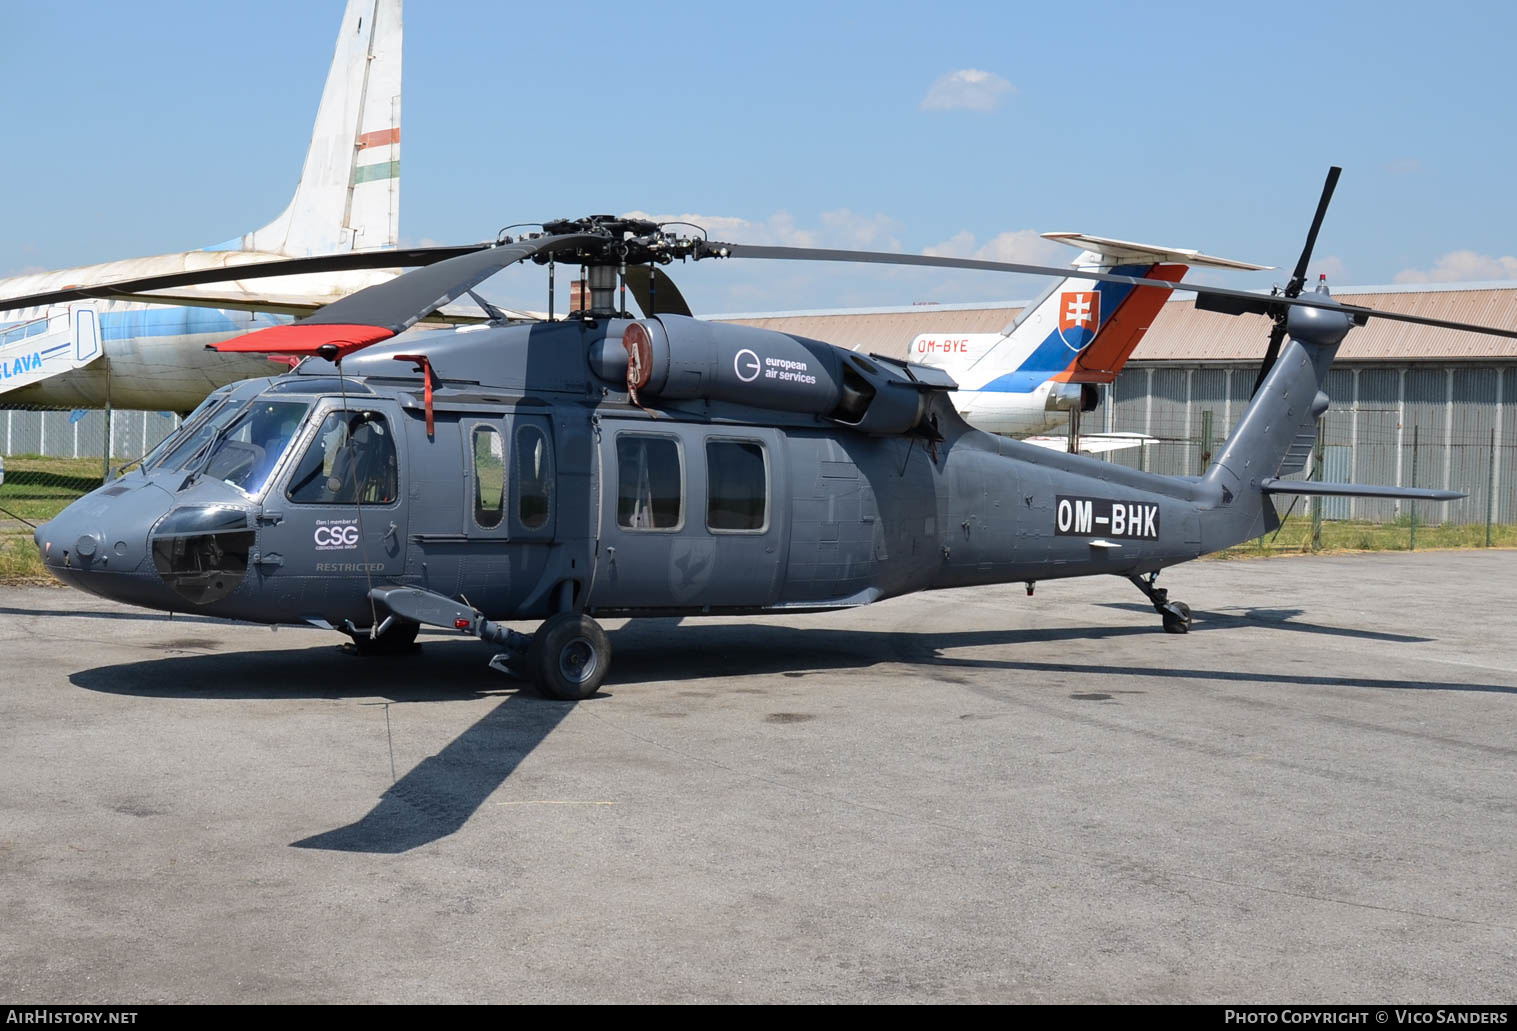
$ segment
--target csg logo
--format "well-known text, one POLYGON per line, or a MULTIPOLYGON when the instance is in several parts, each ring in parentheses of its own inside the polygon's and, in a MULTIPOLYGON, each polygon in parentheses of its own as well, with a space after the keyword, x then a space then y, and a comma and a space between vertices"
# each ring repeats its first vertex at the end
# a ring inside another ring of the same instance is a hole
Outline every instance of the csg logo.
POLYGON ((317 550, 346 550, 356 548, 359 538, 358 526, 351 524, 344 525, 319 525, 314 532, 314 543, 317 550))

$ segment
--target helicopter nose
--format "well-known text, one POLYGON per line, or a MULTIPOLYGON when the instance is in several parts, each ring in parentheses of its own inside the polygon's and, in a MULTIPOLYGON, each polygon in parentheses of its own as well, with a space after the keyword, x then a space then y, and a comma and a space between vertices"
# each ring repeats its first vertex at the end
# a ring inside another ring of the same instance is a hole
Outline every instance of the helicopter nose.
POLYGON ((34 540, 42 555, 44 566, 56 575, 61 575, 61 571, 88 572, 113 570, 130 571, 136 563, 130 561, 134 550, 139 563, 142 556, 142 547, 134 549, 123 538, 107 543, 110 536, 97 520, 65 511, 57 517, 38 526, 34 531, 34 540))
POLYGON ((145 484, 128 488, 110 486, 79 499, 56 516, 36 528, 33 535, 47 572, 68 584, 102 596, 124 600, 135 599, 141 590, 129 584, 146 571, 148 508, 161 512, 166 506, 168 494, 153 486, 145 484))

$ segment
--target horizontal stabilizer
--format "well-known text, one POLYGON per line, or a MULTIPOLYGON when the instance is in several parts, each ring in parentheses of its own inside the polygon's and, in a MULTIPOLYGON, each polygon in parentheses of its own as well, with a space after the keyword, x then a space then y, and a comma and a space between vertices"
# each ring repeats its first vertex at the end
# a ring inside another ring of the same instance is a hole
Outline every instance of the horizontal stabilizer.
POLYGON ((1268 494, 1295 494, 1308 496, 1361 497, 1438 501, 1451 501, 1466 497, 1465 493, 1455 491, 1424 488, 1320 482, 1271 478, 1260 481, 1260 489, 1268 494))
POLYGON ((1258 271, 1274 268, 1204 254, 1194 249, 1178 249, 1069 232, 1050 232, 1039 234, 1045 239, 1098 253, 1105 258, 1121 262, 1139 261, 1151 263, 1171 262, 1197 266, 1235 270, 1258 271))

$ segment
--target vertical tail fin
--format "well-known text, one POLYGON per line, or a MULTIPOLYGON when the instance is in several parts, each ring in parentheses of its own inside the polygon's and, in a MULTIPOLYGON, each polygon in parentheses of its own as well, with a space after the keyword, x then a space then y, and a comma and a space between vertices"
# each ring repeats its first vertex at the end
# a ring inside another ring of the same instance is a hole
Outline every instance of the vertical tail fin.
MULTIPOLYGON (((1276 477, 1301 470, 1304 442, 1315 439, 1316 425, 1331 403, 1325 391, 1328 374, 1341 341, 1355 323, 1352 315, 1344 310, 1292 307, 1287 317, 1288 341, 1236 427, 1216 454, 1202 481, 1220 504, 1202 522, 1203 550, 1209 552, 1268 533, 1279 526, 1278 516, 1269 497, 1269 485, 1276 477)), ((1324 299, 1329 299, 1325 285, 1317 293, 1324 299)))
POLYGON ((241 238, 240 249, 302 256, 398 245, 399 158, 401 82, 402 0, 348 0, 299 184, 288 208, 271 223, 241 238))

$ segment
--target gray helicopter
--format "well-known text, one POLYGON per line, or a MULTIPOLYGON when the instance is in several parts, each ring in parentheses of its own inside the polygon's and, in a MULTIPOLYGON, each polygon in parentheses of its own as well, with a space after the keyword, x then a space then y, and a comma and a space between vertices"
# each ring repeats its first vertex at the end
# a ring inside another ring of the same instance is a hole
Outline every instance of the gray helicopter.
MULTIPOLYGON (((1127 578, 1150 600, 1167 632, 1188 632, 1191 612, 1155 584, 1160 570, 1274 530, 1278 493, 1453 500, 1458 492, 1284 480, 1302 468, 1329 400, 1323 389, 1340 341, 1372 316, 1514 336, 1516 332, 1355 308, 1301 286, 1336 174, 1333 170, 1292 281, 1274 296, 1092 273, 1099 281, 1195 290, 1212 310, 1270 314, 1275 324, 1253 402, 1202 477, 1164 477, 991 435, 966 424, 949 399, 955 384, 940 370, 777 332, 696 320, 662 266, 676 259, 749 258, 862 261, 1063 275, 1063 269, 924 256, 720 244, 648 222, 603 216, 544 224, 541 231, 485 245, 275 262, 258 270, 269 275, 403 261, 423 267, 329 305, 311 317, 217 345, 219 349, 289 356, 289 372, 219 388, 132 471, 80 499, 34 534, 49 570, 67 584, 129 604, 272 624, 311 623, 343 632, 364 655, 411 648, 422 624, 474 635, 499 649, 490 666, 534 682, 549 696, 579 700, 595 693, 610 670, 611 646, 596 617, 810 612, 859 606, 916 591, 1102 574, 1127 578), (405 331, 497 271, 521 261, 584 266, 589 304, 565 317, 527 322, 498 318, 449 332, 405 331), (542 620, 530 637, 502 625, 509 620, 542 620), (626 310, 630 288, 643 317, 626 310)), ((204 272, 113 284, 111 297, 184 284, 204 272)), ((95 288, 0 302, 12 308, 102 294, 95 288)))

